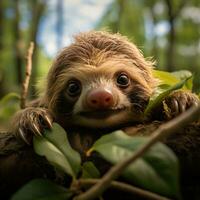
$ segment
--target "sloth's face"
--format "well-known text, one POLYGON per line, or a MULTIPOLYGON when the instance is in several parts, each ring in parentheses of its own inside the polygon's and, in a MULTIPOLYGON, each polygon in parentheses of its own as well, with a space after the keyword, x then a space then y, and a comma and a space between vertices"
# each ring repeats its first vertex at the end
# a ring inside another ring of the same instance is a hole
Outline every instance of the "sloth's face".
POLYGON ((62 75, 65 79, 65 85, 58 97, 57 110, 58 115, 64 122, 68 124, 94 128, 103 128, 116 127, 126 123, 140 121, 142 116, 142 113, 146 105, 151 94, 152 90, 147 83, 144 78, 141 71, 136 67, 134 63, 129 60, 121 60, 116 58, 116 59, 109 60, 98 66, 89 65, 80 63, 76 63, 66 70, 62 75))

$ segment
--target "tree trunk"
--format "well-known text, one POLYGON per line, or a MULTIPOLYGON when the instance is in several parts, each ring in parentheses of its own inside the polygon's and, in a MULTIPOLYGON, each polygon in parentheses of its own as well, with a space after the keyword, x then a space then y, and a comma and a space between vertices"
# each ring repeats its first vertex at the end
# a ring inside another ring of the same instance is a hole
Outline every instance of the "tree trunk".
POLYGON ((117 29, 117 32, 119 32, 121 28, 121 25, 122 21, 121 23, 122 19, 124 10, 124 6, 125 2, 124 0, 120 0, 118 1, 119 9, 118 14, 117 27, 116 25, 117 29))
POLYGON ((23 59, 21 45, 20 27, 20 21, 19 4, 19 0, 15 0, 14 3, 14 7, 15 13, 13 29, 14 38, 13 42, 14 50, 14 57, 17 73, 17 84, 20 85, 21 85, 22 81, 22 71, 23 59))
POLYGON ((175 69, 175 59, 176 49, 175 51, 176 45, 176 36, 175 23, 178 17, 178 16, 182 9, 185 5, 187 1, 188 0, 182 0, 179 5, 176 11, 174 8, 173 1, 174 0, 165 0, 165 3, 167 7, 167 16, 170 28, 169 34, 168 37, 168 44, 166 56, 166 67, 167 71, 174 71, 175 69))
POLYGON ((1 0, 0 3, 0 54, 3 48, 3 0, 1 0))
POLYGON ((118 10, 117 9, 117 13, 118 11, 117 16, 115 23, 114 21, 113 32, 118 33, 116 32, 120 32, 121 25, 121 21, 124 10, 124 6, 125 0, 117 0, 116 2, 118 10))
POLYGON ((173 18, 171 18, 169 19, 170 25, 170 30, 169 34, 168 38, 169 36, 168 42, 169 40, 167 50, 167 71, 169 71, 170 72, 175 70, 175 66, 174 62, 175 56, 175 31, 174 22, 175 22, 173 18))
POLYGON ((175 18, 173 14, 173 8, 172 1, 170 0, 166 0, 167 10, 167 16, 169 24, 170 29, 169 31, 168 38, 168 42, 166 58, 166 67, 167 71, 173 71, 174 69, 174 61, 175 45, 175 18))
MULTIPOLYGON (((153 57, 154 57, 157 62, 158 67, 159 66, 158 53, 157 40, 157 36, 155 32, 155 28, 154 28, 153 29, 154 34, 153 32, 153 34, 152 49, 151 49, 153 57)), ((156 14, 154 12, 153 6, 150 7, 150 12, 153 22, 153 27, 154 27, 157 25, 157 21, 156 14)))
POLYGON ((5 92, 4 89, 5 91, 4 84, 4 77, 3 72, 4 74, 3 70, 4 70, 2 66, 3 65, 2 62, 2 57, 4 45, 3 43, 4 27, 4 15, 3 0, 1 0, 0 3, 0 58, 1 62, 0 67, 0 99, 3 95, 4 97, 5 92))
POLYGON ((45 9, 46 3, 47 2, 38 0, 37 1, 33 0, 31 3, 32 11, 32 22, 30 25, 30 41, 33 41, 35 45, 34 52, 33 51, 33 56, 32 61, 33 59, 33 65, 31 79, 31 89, 30 89, 32 97, 35 97, 36 95, 36 87, 35 89, 36 82, 38 58, 38 47, 37 38, 39 27, 40 20, 45 9))

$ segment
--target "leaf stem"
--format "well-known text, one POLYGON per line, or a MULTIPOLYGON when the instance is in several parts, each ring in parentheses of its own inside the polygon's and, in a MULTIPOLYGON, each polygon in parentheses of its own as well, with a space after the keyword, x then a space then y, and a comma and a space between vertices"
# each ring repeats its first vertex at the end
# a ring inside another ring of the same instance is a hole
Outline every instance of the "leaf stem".
MULTIPOLYGON (((110 187, 123 191, 131 193, 131 194, 139 196, 149 200, 170 200, 167 198, 159 195, 146 190, 142 189, 139 188, 126 183, 124 183, 117 181, 113 181, 110 183, 110 187)), ((99 179, 82 179, 78 180, 78 185, 85 186, 90 186, 95 184, 102 180, 99 179)))

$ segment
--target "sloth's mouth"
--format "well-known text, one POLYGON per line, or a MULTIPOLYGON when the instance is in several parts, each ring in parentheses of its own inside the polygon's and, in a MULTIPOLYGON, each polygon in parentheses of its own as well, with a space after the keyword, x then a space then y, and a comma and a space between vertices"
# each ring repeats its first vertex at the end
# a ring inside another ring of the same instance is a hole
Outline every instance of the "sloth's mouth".
POLYGON ((123 109, 103 110, 87 111, 88 112, 83 111, 85 112, 80 112, 80 115, 87 118, 92 118, 101 119, 108 118, 109 116, 117 114, 125 110, 124 107, 123 109))

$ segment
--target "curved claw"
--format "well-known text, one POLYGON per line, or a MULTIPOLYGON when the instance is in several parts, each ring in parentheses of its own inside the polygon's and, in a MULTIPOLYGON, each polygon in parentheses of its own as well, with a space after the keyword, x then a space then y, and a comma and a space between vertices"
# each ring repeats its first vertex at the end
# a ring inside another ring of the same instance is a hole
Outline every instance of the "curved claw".
POLYGON ((200 106, 200 103, 199 103, 195 101, 193 102, 193 106, 198 107, 199 104, 200 106))
POLYGON ((31 145, 30 141, 28 141, 26 137, 24 132, 23 132, 21 128, 18 129, 19 135, 23 140, 26 144, 31 145))
POLYGON ((175 116, 178 115, 179 111, 179 107, 178 103, 176 99, 172 99, 172 103, 174 108, 174 114, 175 116))
POLYGON ((42 136, 42 134, 37 126, 33 123, 34 124, 32 124, 36 134, 40 136, 42 136))
POLYGON ((51 129, 52 127, 52 123, 48 116, 44 116, 45 124, 46 122, 47 127, 51 129))
POLYGON ((185 112, 186 108, 186 105, 184 104, 179 104, 180 113, 181 113, 185 112))
POLYGON ((176 91, 171 94, 165 100, 165 102, 169 108, 169 112, 167 113, 166 114, 165 118, 168 119, 170 119, 179 115, 179 114, 184 112, 191 107, 194 106, 194 107, 199 105, 199 101, 200 103, 198 96, 190 92, 180 91, 176 91))

